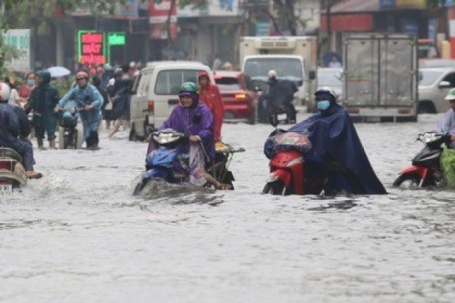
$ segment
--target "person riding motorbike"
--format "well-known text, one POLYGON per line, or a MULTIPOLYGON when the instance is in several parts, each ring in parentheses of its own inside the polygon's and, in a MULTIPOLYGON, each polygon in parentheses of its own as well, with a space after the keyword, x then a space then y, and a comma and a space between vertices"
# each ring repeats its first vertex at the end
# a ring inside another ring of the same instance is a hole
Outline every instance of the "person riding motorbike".
MULTIPOLYGON (((316 171, 320 172, 326 181, 323 188, 325 193, 330 195, 342 192, 356 194, 386 194, 386 191, 373 170, 350 117, 346 110, 336 103, 336 95, 332 89, 328 87, 324 87, 315 92, 315 98, 319 112, 290 128, 288 132, 307 133, 313 148, 304 154, 305 161, 317 167, 316 171)), ((268 158, 272 158, 276 150, 272 144, 272 140, 267 140, 263 150, 268 158)))
POLYGON ((258 117, 261 122, 267 122, 269 117, 276 108, 283 107, 285 108, 288 115, 289 123, 296 123, 296 114, 297 112, 292 102, 294 98, 294 93, 298 90, 294 82, 286 79, 278 79, 277 74, 275 70, 268 70, 268 81, 266 82, 266 86, 258 101, 258 117))
POLYGON ((440 133, 444 133, 450 136, 448 148, 443 150, 442 155, 441 153, 440 163, 443 174, 444 180, 448 187, 455 188, 455 125, 455 88, 450 90, 445 99, 450 102, 450 108, 438 122, 436 126, 436 131, 440 133))
POLYGON ((54 149, 55 145, 57 117, 53 110, 60 98, 58 91, 51 83, 51 74, 46 70, 41 70, 36 73, 36 83, 37 85, 32 92, 25 106, 27 113, 33 110, 33 124, 39 148, 43 148, 43 141, 46 131, 49 144, 49 148, 54 149))
POLYGON ((58 103, 54 110, 57 112, 61 111, 70 100, 74 100, 78 109, 83 126, 84 137, 87 149, 97 150, 99 142, 98 131, 102 118, 101 113, 101 107, 103 103, 103 98, 97 89, 88 82, 89 76, 85 71, 81 71, 76 74, 76 81, 77 85, 68 92, 58 103))
MULTIPOLYGON (((208 107, 200 102, 196 84, 192 82, 184 82, 179 89, 179 97, 180 101, 168 117, 159 128, 158 131, 170 128, 187 136, 190 144, 182 147, 182 152, 190 155, 190 148, 202 148, 205 155, 205 162, 201 166, 210 165, 214 158, 215 154, 215 148, 213 130, 213 117, 208 107)), ((195 183, 204 185, 207 182, 213 185, 218 189, 227 189, 228 186, 218 181, 204 170, 200 171, 200 165, 195 170, 190 172, 190 175, 197 179, 195 183)), ((155 143, 151 139, 147 151, 147 155, 156 148, 155 143)), ((192 158, 189 163, 193 163, 192 158)))
POLYGON ((22 158, 27 178, 32 179, 40 178, 44 175, 35 171, 33 167, 35 163, 33 152, 33 144, 26 138, 30 132, 30 126, 25 112, 19 107, 9 105, 8 101, 10 94, 10 87, 5 83, 0 82, 0 131, 0 146, 11 148, 17 152, 22 158))

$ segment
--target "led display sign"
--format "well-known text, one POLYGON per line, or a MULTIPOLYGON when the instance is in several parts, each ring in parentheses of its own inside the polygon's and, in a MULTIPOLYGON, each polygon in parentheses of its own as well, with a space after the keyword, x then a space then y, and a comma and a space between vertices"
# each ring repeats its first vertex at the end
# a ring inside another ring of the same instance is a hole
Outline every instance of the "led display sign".
POLYGON ((103 32, 87 31, 78 31, 78 61, 83 64, 87 64, 91 65, 96 64, 102 65, 106 63, 106 54, 107 56, 106 47, 106 43, 103 32))

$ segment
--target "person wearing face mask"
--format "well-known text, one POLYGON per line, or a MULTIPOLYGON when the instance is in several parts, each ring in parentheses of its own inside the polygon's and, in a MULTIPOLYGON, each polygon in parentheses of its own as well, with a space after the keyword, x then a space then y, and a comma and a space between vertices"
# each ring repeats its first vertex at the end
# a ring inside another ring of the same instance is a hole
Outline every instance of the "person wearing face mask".
MULTIPOLYGON (((305 161, 312 164, 325 180, 324 189, 325 194, 336 195, 337 193, 358 194, 385 194, 387 193, 381 182, 377 177, 369 161, 353 123, 347 111, 336 102, 336 95, 332 89, 328 87, 324 87, 315 92, 315 99, 317 103, 318 112, 301 122, 290 128, 288 131, 307 134, 312 144, 312 149, 304 154, 305 161)), ((267 145, 268 140, 264 149, 265 154, 269 157, 272 147, 267 145)))
POLYGON ((20 85, 18 92, 19 97, 19 101, 21 104, 23 108, 25 104, 26 104, 29 97, 30 97, 31 93, 35 87, 35 73, 31 72, 30 72, 26 74, 26 78, 24 83, 20 85))
POLYGON ((33 110, 33 124, 39 148, 43 150, 43 141, 46 134, 49 144, 49 148, 55 149, 55 141, 56 135, 55 135, 57 120, 57 116, 53 110, 59 99, 59 94, 56 88, 51 83, 51 74, 46 70, 41 70, 36 73, 37 86, 32 92, 25 106, 24 106, 27 113, 33 110))

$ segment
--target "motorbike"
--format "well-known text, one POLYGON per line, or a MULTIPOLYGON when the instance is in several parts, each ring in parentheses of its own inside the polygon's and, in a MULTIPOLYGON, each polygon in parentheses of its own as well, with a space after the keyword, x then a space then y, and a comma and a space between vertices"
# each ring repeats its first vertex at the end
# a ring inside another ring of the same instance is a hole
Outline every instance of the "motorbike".
POLYGON ((70 108, 65 108, 61 110, 62 116, 59 120, 59 147, 62 149, 81 149, 84 141, 83 135, 83 131, 80 123, 78 123, 79 118, 78 115, 78 108, 74 107, 70 108))
POLYGON ((0 147, 0 194, 10 194, 14 190, 26 185, 27 181, 26 172, 24 167, 22 164, 22 158, 17 152, 10 148, 0 147))
POLYGON ((446 134, 444 134, 433 132, 425 132, 418 135, 416 141, 422 142, 425 146, 412 160, 412 165, 401 170, 400 169, 399 175, 393 183, 393 187, 420 188, 430 186, 438 186, 442 184, 443 178, 443 174, 440 167, 440 159, 443 149, 442 144, 448 144, 451 137, 446 134))
POLYGON ((282 132, 274 135, 272 140, 277 148, 277 151, 269 162, 270 174, 266 180, 266 184, 263 189, 263 193, 277 195, 286 195, 295 194, 299 195, 310 194, 320 194, 323 189, 324 179, 317 174, 317 169, 315 165, 305 160, 302 151, 311 149, 311 143, 306 135, 294 132, 282 132))
POLYGON ((292 81, 282 79, 273 87, 274 93, 269 85, 265 86, 262 93, 259 98, 258 103, 258 123, 267 123, 270 116, 274 116, 278 124, 291 124, 296 122, 296 110, 293 104, 294 94, 297 89, 292 81), (278 95, 276 90, 280 92, 278 95))
MULTIPOLYGON (((182 144, 188 144, 187 137, 183 134, 170 129, 153 132, 151 138, 157 147, 148 154, 146 158, 146 172, 142 174, 141 180, 134 186, 133 194, 138 195, 149 181, 155 178, 163 179, 167 182, 176 184, 189 182, 190 176, 189 172, 191 164, 189 154, 182 152, 182 144)), ((234 153, 246 151, 243 148, 235 149, 231 146, 226 144, 216 144, 216 154, 214 164, 206 171, 210 174, 217 180, 222 183, 230 185, 230 189, 234 189, 233 183, 234 179, 233 173, 228 169, 234 153)))
POLYGON ((268 99, 267 94, 262 94, 258 102, 258 123, 267 123, 269 117, 273 115, 278 124, 288 124, 295 123, 295 109, 292 103, 286 104, 278 104, 278 103, 268 99))
MULTIPOLYGON (((273 155, 269 163, 270 173, 266 180, 266 184, 263 189, 262 193, 276 195, 288 195, 292 194, 303 195, 309 194, 320 195, 323 191, 327 178, 323 171, 328 168, 316 161, 305 159, 304 152, 311 150, 312 145, 306 133, 289 132, 276 128, 274 132, 269 136, 270 144, 273 148, 273 155)), ((270 122, 275 128, 278 124, 275 117, 271 115, 270 122)))

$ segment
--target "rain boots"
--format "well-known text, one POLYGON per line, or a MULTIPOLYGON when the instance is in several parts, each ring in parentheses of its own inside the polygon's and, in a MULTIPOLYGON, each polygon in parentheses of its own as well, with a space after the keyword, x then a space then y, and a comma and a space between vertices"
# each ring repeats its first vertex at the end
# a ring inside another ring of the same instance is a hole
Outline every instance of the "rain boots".
POLYGON ((49 140, 49 148, 51 149, 55 149, 56 148, 55 145, 55 139, 51 140, 49 140))

